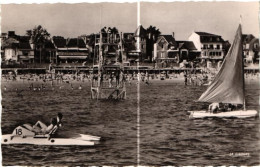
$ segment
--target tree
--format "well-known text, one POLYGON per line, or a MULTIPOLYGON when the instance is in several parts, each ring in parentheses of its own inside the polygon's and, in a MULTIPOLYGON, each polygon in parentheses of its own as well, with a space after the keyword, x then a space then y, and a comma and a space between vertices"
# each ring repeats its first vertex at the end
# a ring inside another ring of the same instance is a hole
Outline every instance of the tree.
POLYGON ((48 30, 44 29, 41 25, 39 25, 35 27, 31 30, 27 30, 26 34, 29 36, 31 41, 34 45, 33 49, 34 49, 35 56, 38 57, 36 56, 37 50, 40 50, 39 61, 40 64, 42 60, 42 51, 44 47, 47 40, 49 39, 50 35, 47 31, 48 30))
POLYGON ((150 25, 146 30, 148 37, 148 39, 155 41, 159 38, 158 37, 161 33, 159 29, 158 29, 154 26, 150 25))
POLYGON ((146 30, 147 34, 147 38, 146 36, 147 42, 146 49, 146 53, 148 56, 149 61, 151 62, 152 60, 152 53, 154 48, 154 44, 157 40, 159 36, 161 33, 159 29, 158 29, 154 26, 150 25, 146 30))

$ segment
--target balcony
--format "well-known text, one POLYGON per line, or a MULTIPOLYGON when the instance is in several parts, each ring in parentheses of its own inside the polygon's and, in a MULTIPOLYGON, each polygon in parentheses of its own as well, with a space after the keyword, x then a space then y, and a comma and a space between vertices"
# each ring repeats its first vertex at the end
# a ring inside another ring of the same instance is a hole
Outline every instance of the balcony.
POLYGON ((225 57, 223 56, 209 56, 209 59, 216 60, 221 60, 225 57))

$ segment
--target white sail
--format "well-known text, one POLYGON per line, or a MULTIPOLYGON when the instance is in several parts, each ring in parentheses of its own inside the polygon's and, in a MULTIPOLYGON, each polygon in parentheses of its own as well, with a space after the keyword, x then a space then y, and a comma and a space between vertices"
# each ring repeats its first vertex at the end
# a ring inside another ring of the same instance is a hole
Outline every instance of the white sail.
POLYGON ((244 81, 243 64, 242 41, 242 34, 241 25, 239 25, 232 45, 228 52, 218 73, 213 81, 206 91, 202 94, 198 101, 205 102, 217 102, 239 104, 243 104, 244 100, 244 81))

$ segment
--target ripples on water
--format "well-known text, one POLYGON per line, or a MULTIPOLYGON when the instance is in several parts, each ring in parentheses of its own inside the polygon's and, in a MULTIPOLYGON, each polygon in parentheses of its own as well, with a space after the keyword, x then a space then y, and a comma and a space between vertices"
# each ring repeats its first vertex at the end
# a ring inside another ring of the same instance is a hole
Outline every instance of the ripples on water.
MULTIPOLYGON (((136 84, 127 85, 127 100, 121 101, 98 101, 90 99, 90 88, 89 83, 80 83, 83 87, 83 90, 71 90, 69 84, 63 84, 62 90, 58 89, 59 85, 55 86, 56 90, 51 91, 49 83, 47 90, 39 92, 27 91, 30 83, 12 82, 3 82, 2 85, 7 87, 7 91, 2 93, 3 98, 2 101, 3 108, 2 113, 2 133, 5 134, 11 133, 14 128, 19 125, 27 122, 32 124, 41 119, 47 123, 51 117, 55 117, 57 112, 62 112, 64 116, 64 127, 59 131, 61 135, 76 133, 90 134, 103 137, 103 141, 98 144, 90 147, 72 146, 67 147, 19 145, 2 146, 3 161, 3 165, 136 165, 137 160, 136 117, 137 105, 136 84), (15 88, 21 90, 25 90, 20 93, 15 92, 15 88)), ((195 110, 207 108, 207 104, 194 102, 207 87, 184 86, 183 83, 178 83, 170 81, 154 81, 148 86, 141 83, 141 94, 140 109, 141 113, 140 164, 145 165, 259 165, 259 119, 252 118, 248 119, 205 119, 189 120, 187 110, 195 110), (249 153, 249 157, 243 156, 230 156, 230 153, 249 153)), ((247 92, 248 108, 258 109, 259 89, 257 82, 251 82, 247 87, 247 92)), ((73 83, 75 88, 79 86, 79 83, 73 83)))

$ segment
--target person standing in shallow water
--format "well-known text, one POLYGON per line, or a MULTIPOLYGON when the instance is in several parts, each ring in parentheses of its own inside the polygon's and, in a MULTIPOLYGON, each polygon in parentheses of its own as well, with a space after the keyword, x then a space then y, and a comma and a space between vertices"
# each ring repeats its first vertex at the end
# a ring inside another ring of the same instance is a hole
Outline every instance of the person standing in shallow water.
POLYGON ((187 84, 187 76, 185 72, 184 74, 184 82, 186 86, 187 84))
POLYGON ((119 72, 117 70, 116 75, 116 86, 119 86, 120 76, 119 72))

